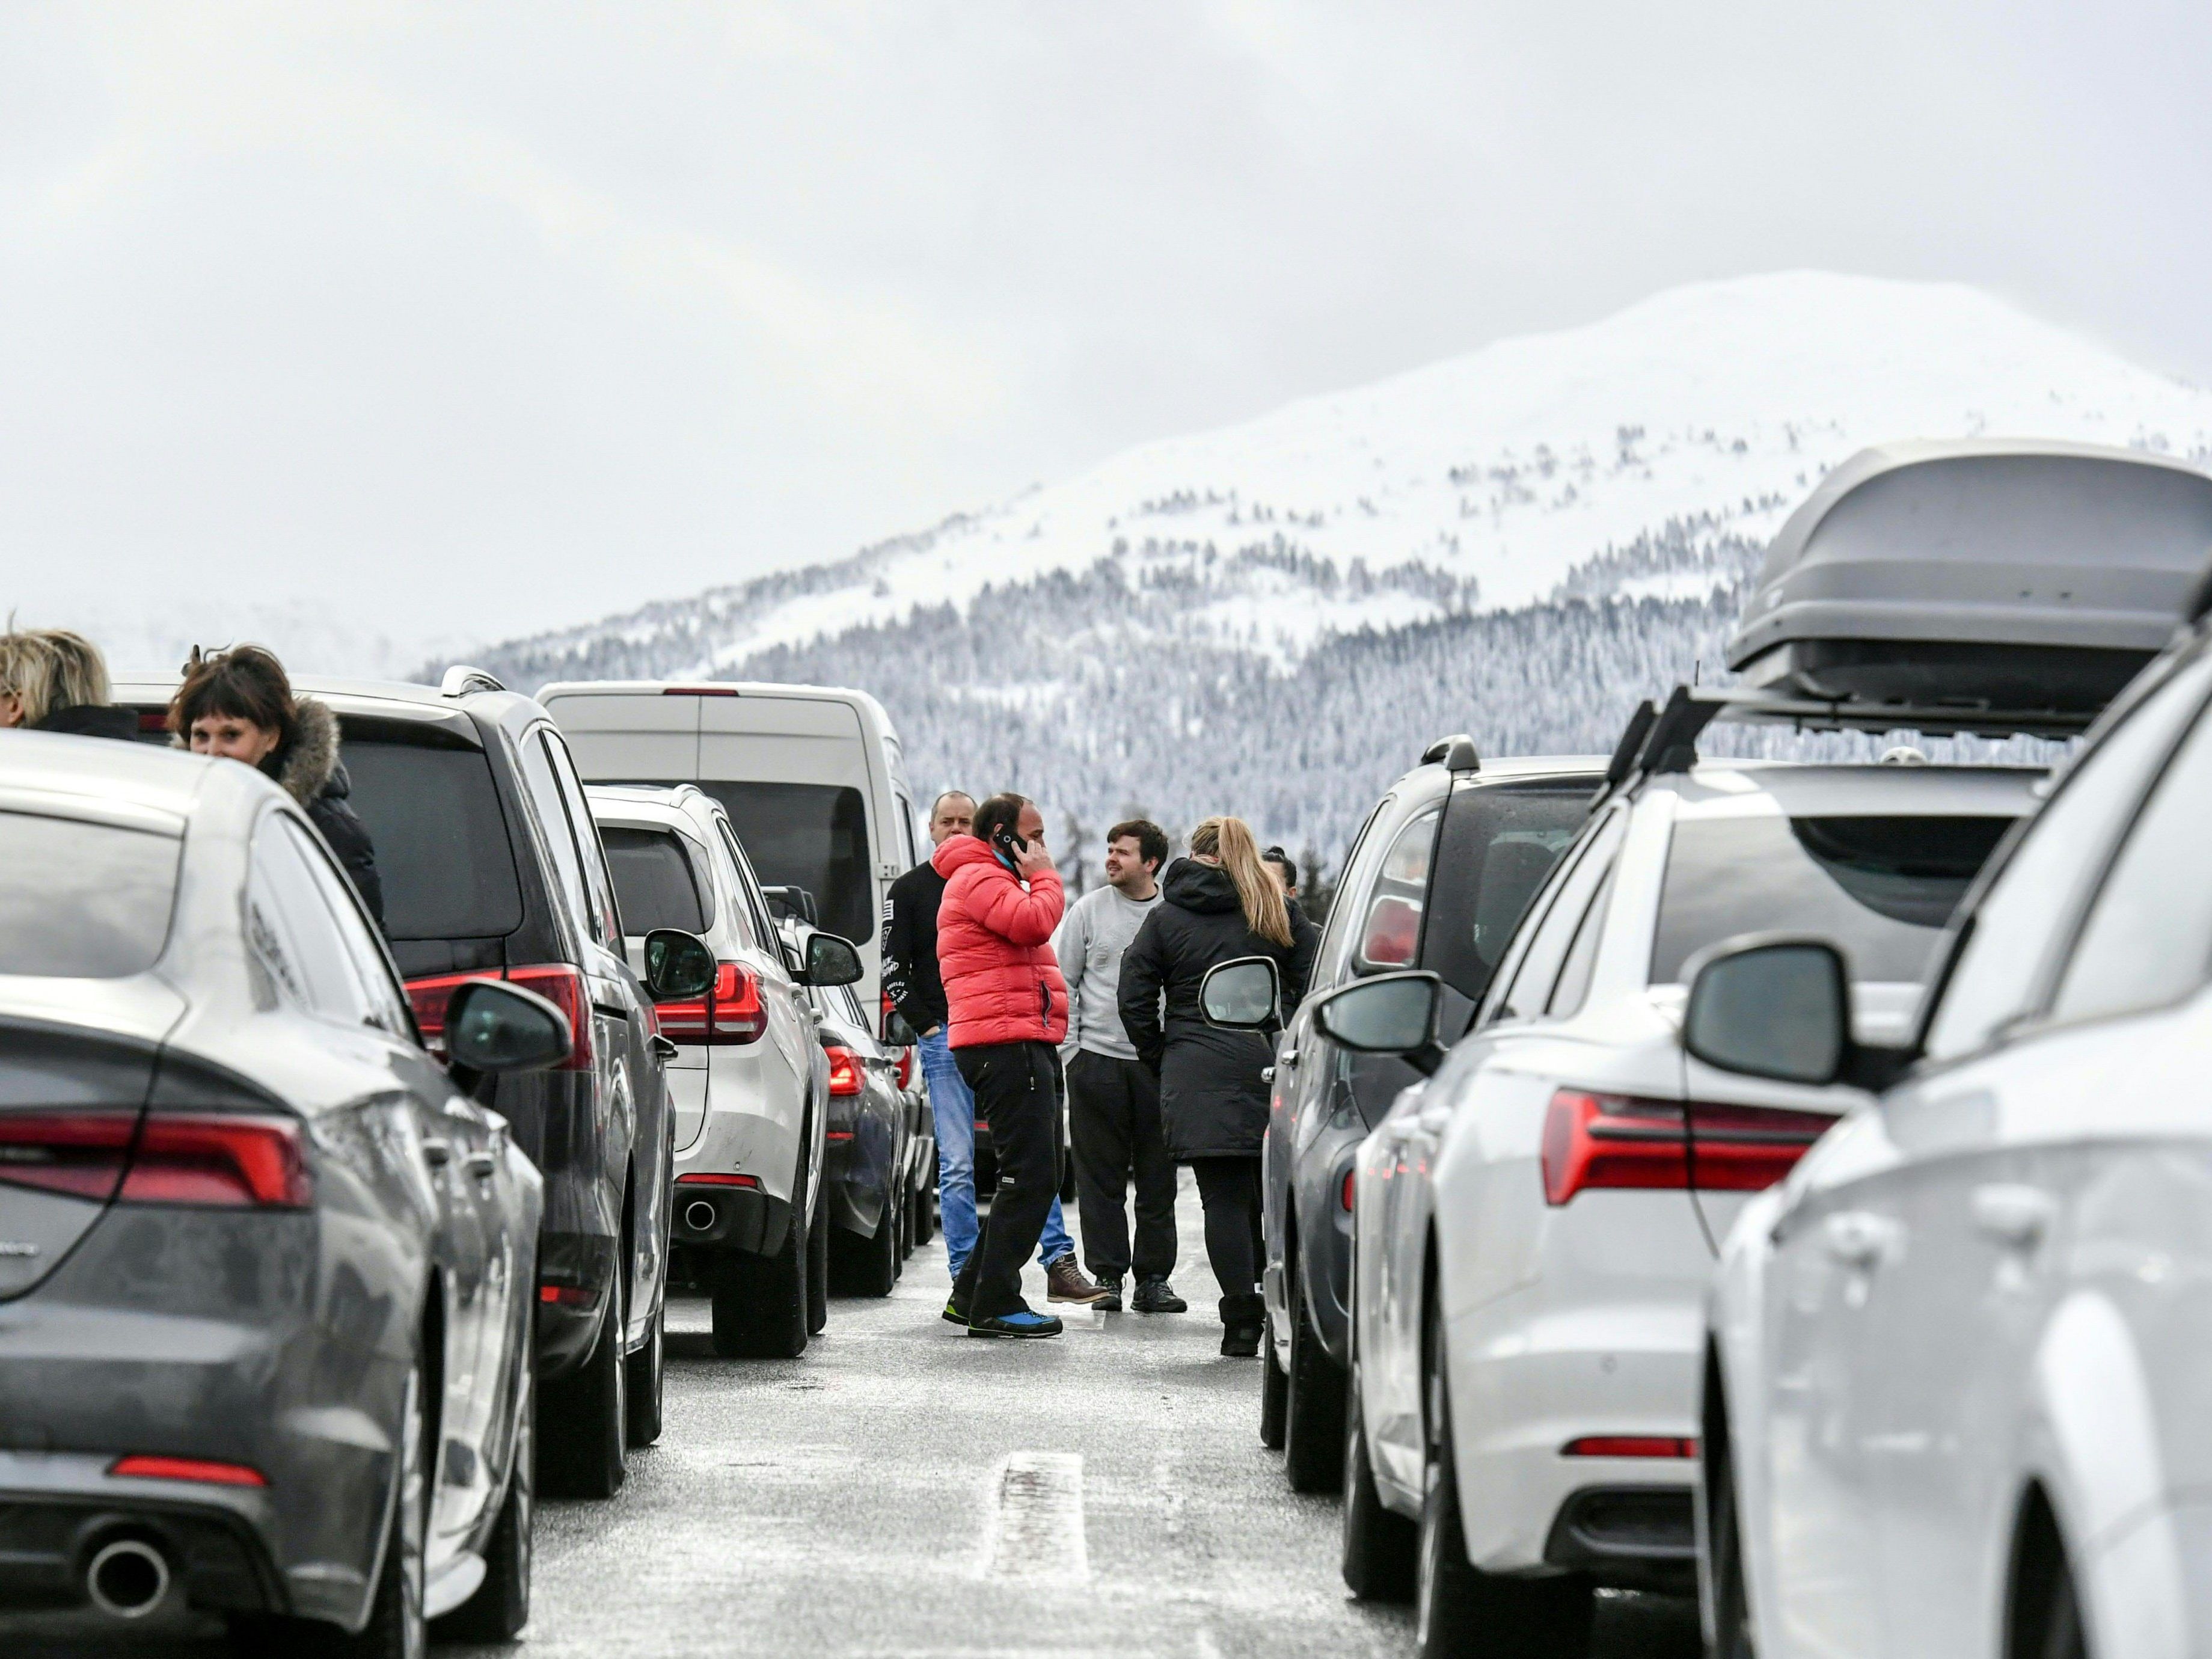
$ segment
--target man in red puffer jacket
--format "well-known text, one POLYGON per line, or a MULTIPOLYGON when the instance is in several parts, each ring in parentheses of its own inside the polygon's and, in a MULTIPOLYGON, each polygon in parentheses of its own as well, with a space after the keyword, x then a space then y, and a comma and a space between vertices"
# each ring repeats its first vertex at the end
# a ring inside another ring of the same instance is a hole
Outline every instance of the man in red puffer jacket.
POLYGON ((1067 992, 1049 942, 1064 911, 1063 884, 1043 846, 1042 814, 1024 797, 1001 793, 977 807, 970 835, 949 836, 931 860, 947 882, 938 915, 937 953, 947 1004, 950 1048, 993 1137, 1000 1177, 989 1216, 955 1284, 946 1317, 966 1322, 970 1336, 1046 1337, 1061 1333, 1060 1320, 1030 1310, 1021 1294, 1020 1271, 1038 1240, 1058 1184, 1060 1115, 1058 1046, 1066 1032, 1067 992))

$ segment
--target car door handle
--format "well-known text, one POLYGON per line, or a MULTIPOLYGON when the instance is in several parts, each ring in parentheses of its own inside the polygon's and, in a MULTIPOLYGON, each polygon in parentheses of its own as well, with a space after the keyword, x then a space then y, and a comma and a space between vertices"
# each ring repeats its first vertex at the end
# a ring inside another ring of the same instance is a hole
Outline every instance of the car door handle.
POLYGON ((490 1181, 497 1171, 497 1158, 490 1151, 479 1151, 469 1154, 465 1160, 465 1168, 471 1176, 480 1181, 490 1181))
POLYGON ((422 1153, 426 1164, 434 1169, 442 1169, 451 1162, 452 1149, 449 1142, 438 1139, 428 1139, 422 1143, 422 1153))
POLYGON ((1868 1212, 1845 1212, 1829 1217, 1823 1226, 1824 1244, 1830 1257, 1855 1269, 1869 1270, 1879 1264, 1885 1254, 1893 1229, 1886 1218, 1868 1212))
POLYGON ((650 1039, 648 1046, 653 1055, 664 1062, 672 1061, 679 1055, 680 1051, 678 1044, 663 1035, 656 1033, 650 1039))
POLYGON ((1279 1056, 1277 1062, 1277 1067, 1285 1068, 1294 1066, 1298 1060, 1298 1049, 1294 1046, 1283 1050, 1279 1056))
POLYGON ((1973 1218, 1978 1230, 2004 1245, 2015 1249, 2032 1249, 2045 1237, 2056 1213, 2056 1201, 2046 1193, 2033 1187, 2012 1183, 1992 1183, 1975 1188, 1971 1200, 1973 1218))

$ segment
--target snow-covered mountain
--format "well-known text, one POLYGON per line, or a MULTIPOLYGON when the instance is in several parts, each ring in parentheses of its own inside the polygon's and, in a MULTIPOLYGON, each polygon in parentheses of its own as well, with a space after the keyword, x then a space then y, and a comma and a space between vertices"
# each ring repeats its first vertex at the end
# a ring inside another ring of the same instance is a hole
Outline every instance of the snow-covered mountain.
POLYGON ((1975 289, 1798 271, 1668 290, 1591 326, 1513 340, 1369 386, 1302 401, 1249 423, 1136 448, 1079 477, 819 567, 726 587, 481 653, 514 684, 617 675, 830 679, 875 688, 906 730, 922 785, 1015 781, 1091 828, 1133 801, 1182 821, 1206 810, 1244 811, 1270 836, 1339 848, 1376 793, 1437 731, 1470 729, 1491 752, 1607 747, 1633 696, 1717 665, 1739 580, 1764 541, 1829 467, 1872 441, 1981 433, 2064 437, 2212 457, 2212 393, 2141 368, 1975 289))

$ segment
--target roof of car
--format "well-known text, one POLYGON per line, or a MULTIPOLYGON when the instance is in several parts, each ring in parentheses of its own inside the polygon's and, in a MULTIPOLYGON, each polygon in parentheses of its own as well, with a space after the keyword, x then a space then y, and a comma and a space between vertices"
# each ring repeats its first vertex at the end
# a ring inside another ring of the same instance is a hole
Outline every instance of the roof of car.
POLYGON ((0 797, 15 791, 49 798, 81 798, 89 803, 124 803, 187 820, 219 761, 165 747, 98 738, 11 731, 0 738, 0 797))
MULTIPOLYGON (((428 723, 444 721, 473 709, 486 714, 500 724, 526 720, 538 712, 538 705, 522 694, 505 690, 475 689, 448 696, 437 687, 410 682, 308 675, 291 678, 294 691, 328 702, 337 713, 428 723)), ((182 678, 173 672, 120 671, 112 675, 113 695, 116 702, 139 702, 154 697, 164 701, 173 696, 182 678)))
POLYGON ((1452 771, 1441 762, 1425 763, 1407 770, 1392 787, 1400 792, 1423 787, 1439 789, 1461 778, 1477 784, 1557 776, 1587 781, 1604 774, 1605 757, 1588 756, 1484 757, 1476 769, 1452 771))
POLYGON ((1682 817, 1723 816, 1739 811, 1747 798, 1764 797, 1790 816, 2021 816, 2033 809, 2045 770, 2030 767, 1850 764, 1810 764, 1757 760, 1702 760, 1692 772, 1655 775, 1637 793, 1640 799, 1665 792, 1679 799, 1682 817))
POLYGON ((692 804, 690 797, 708 799, 696 786, 687 783, 669 787, 587 784, 585 791, 596 818, 692 826, 687 806, 692 804))

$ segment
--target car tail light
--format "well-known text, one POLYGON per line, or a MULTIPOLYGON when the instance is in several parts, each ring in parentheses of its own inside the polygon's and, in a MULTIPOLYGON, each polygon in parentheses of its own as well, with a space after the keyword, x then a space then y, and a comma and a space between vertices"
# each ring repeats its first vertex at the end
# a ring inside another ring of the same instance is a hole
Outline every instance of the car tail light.
POLYGON ((405 984, 424 1044, 442 1057, 447 1013, 453 996, 460 986, 474 980, 505 980, 551 1000, 569 1019, 573 1044, 570 1056, 554 1070, 588 1070, 592 1066, 591 1009, 580 972, 568 963, 514 967, 505 970, 481 970, 411 979, 405 984))
POLYGON ((830 1061, 830 1092, 834 1097, 855 1096, 862 1092, 861 1060, 853 1050, 841 1045, 826 1045, 826 1050, 830 1061))
POLYGON ((1340 1195, 1340 1206, 1345 1212, 1349 1213, 1354 1210, 1356 1187, 1356 1170, 1347 1170, 1342 1179, 1340 1195))
POLYGON ((672 685, 664 687, 660 695, 673 696, 737 696, 742 695, 734 685, 722 684, 702 684, 699 685, 672 685))
POLYGON ((842 1130, 829 1130, 825 1132, 825 1140, 830 1143, 850 1143, 854 1138, 854 1131, 848 1129, 842 1130))
POLYGON ((101 1201, 218 1207, 298 1209, 312 1204, 313 1190, 300 1122, 284 1116, 156 1111, 143 1116, 135 1110, 0 1114, 0 1181, 101 1201))
POLYGON ((911 1087, 913 1079, 915 1065, 913 1048, 909 1047, 902 1049, 899 1054, 896 1076, 898 1086, 902 1090, 911 1087))
POLYGON ((1375 964, 1405 964, 1413 963, 1418 947, 1422 915, 1419 903, 1395 895, 1378 896, 1370 907, 1360 951, 1363 960, 1375 964))
POLYGON ((1780 1180, 1809 1146, 1835 1121, 1829 1114, 1746 1106, 1662 1101, 1560 1089, 1552 1097, 1543 1133, 1541 1162, 1547 1203, 1564 1206, 1579 1192, 1595 1188, 1758 1191, 1780 1180))
POLYGON ((675 1184, 681 1186, 718 1186, 757 1189, 761 1182, 752 1175, 732 1172, 701 1171, 683 1174, 678 1176, 675 1184))
POLYGON ((166 1480, 246 1487, 265 1487, 269 1484, 265 1476, 251 1467, 213 1461, 149 1455, 133 1455, 118 1458, 106 1472, 113 1478, 166 1480))
POLYGON ((541 1304, 586 1310, 597 1305, 599 1293, 596 1288, 574 1282, 553 1280, 541 1280, 538 1298, 541 1304))
POLYGON ((719 963, 714 989, 708 998, 658 1004, 654 1011, 661 1032, 678 1042, 713 1044, 745 1044, 757 1040, 765 1033, 767 1020, 758 975, 740 963, 719 963))
POLYGON ((1561 1449, 1563 1456, 1691 1459, 1698 1455, 1698 1443, 1693 1438, 1644 1436, 1591 1436, 1572 1440, 1561 1449))

